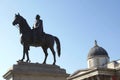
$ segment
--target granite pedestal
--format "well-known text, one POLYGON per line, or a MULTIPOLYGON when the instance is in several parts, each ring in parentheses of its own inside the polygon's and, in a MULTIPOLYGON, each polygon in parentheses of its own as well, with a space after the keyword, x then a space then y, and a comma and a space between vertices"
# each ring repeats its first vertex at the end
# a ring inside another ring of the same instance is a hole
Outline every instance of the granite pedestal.
POLYGON ((7 73, 3 75, 4 79, 9 80, 67 80, 66 78, 69 76, 66 72, 66 70, 59 67, 60 66, 54 65, 43 64, 33 63, 28 63, 20 62, 20 63, 13 65, 12 69, 10 69, 7 73))

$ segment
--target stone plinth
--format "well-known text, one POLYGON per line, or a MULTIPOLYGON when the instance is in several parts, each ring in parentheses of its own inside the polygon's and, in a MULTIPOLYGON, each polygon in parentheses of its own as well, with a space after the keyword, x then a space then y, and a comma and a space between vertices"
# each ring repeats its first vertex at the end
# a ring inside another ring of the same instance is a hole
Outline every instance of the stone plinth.
POLYGON ((7 80, 68 80, 66 79, 69 75, 67 74, 65 69, 61 69, 59 66, 55 65, 42 64, 34 63, 27 63, 21 62, 12 66, 14 67, 5 74, 4 75, 3 77, 7 80))

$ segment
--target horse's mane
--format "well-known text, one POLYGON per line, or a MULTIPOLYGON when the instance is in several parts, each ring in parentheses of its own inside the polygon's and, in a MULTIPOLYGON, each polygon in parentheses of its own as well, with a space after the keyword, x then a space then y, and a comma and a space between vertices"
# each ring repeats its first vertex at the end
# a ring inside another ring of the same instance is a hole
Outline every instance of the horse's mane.
POLYGON ((17 18, 18 16, 21 22, 21 25, 18 26, 22 26, 24 27, 19 27, 20 31, 20 35, 22 32, 21 30, 24 30, 24 32, 30 32, 31 30, 31 29, 27 22, 25 18, 24 19, 21 15, 17 15, 17 18))
POLYGON ((26 26, 30 28, 31 29, 27 22, 25 18, 19 15, 20 18, 23 19, 24 23, 26 23, 26 26))

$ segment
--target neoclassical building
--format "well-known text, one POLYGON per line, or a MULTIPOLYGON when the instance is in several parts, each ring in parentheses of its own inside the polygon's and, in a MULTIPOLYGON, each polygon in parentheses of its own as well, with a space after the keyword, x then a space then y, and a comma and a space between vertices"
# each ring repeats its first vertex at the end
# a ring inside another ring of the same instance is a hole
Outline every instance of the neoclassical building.
POLYGON ((88 54, 87 60, 88 66, 88 68, 84 69, 78 70, 72 74, 66 79, 68 80, 120 80, 120 60, 111 61, 110 63, 110 59, 109 56, 106 50, 98 45, 96 40, 95 43, 95 44, 93 48, 91 48, 88 54))

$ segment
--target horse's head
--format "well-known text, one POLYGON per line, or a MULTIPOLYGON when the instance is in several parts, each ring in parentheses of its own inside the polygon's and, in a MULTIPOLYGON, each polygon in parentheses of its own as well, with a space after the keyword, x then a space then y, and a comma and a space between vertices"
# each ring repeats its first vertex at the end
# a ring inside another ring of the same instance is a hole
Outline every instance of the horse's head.
POLYGON ((18 14, 15 14, 15 18, 12 24, 15 25, 20 24, 22 22, 23 18, 24 17, 20 16, 19 12, 18 14))
POLYGON ((14 25, 18 25, 20 32, 21 33, 26 33, 27 31, 31 31, 31 30, 26 20, 27 19, 25 19, 18 13, 19 14, 15 14, 15 18, 12 24, 14 25))

